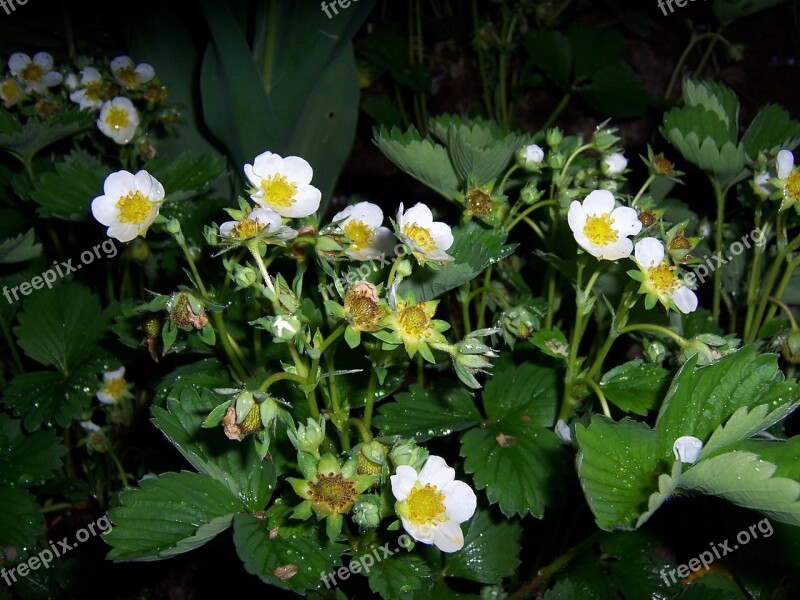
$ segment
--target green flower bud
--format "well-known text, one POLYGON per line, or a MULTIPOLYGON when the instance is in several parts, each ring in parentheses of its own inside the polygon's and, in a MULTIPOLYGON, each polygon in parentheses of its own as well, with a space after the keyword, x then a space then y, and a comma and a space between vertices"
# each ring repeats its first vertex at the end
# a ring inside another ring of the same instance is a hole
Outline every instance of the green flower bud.
POLYGON ((426 449, 417 445, 411 441, 399 441, 394 445, 389 454, 389 458, 395 466, 407 465, 419 471, 424 463, 427 459, 429 454, 426 449))
POLYGON ((320 418, 319 423, 313 419, 309 418, 306 425, 298 424, 294 432, 290 428, 288 432, 290 439, 297 450, 307 452, 316 458, 320 457, 319 452, 319 448, 325 437, 325 420, 320 418))
POLYGON ((558 147, 564 139, 563 134, 560 129, 556 128, 551 128, 546 133, 546 141, 547 145, 554 149, 558 147))
POLYGON ((179 220, 172 218, 167 221, 166 226, 167 231, 171 234, 175 235, 181 232, 181 226, 179 220))
POLYGON ((544 190, 539 190, 537 186, 538 182, 537 181, 533 181, 526 184, 520 191, 520 199, 524 204, 531 205, 539 201, 544 196, 544 190))
POLYGON ((260 277, 258 272, 253 268, 249 266, 243 266, 238 264, 234 266, 234 278, 237 285, 241 288, 246 288, 252 286, 260 277))
POLYGON ((516 161, 518 165, 527 171, 534 172, 539 171, 544 160, 544 150, 539 146, 535 144, 531 144, 519 148, 516 152, 516 161))
POLYGON ((667 352, 666 346, 662 342, 654 340, 649 343, 645 349, 645 355, 650 362, 657 363, 661 363, 666 358, 667 352))
POLYGON ((413 270, 411 261, 405 258, 399 258, 400 263, 399 263, 397 271, 397 276, 404 278, 410 276, 413 270))
POLYGON ((371 529, 377 527, 381 520, 380 501, 380 497, 373 495, 363 495, 358 498, 354 504, 352 510, 352 519, 362 530, 367 529, 371 529))

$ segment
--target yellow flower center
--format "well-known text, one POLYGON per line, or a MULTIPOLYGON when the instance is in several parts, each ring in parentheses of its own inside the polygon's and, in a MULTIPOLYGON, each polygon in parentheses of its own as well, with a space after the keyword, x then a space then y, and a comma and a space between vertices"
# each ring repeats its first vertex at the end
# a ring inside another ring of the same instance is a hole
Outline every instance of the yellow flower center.
POLYGON ((793 169, 786 181, 784 189, 784 193, 787 199, 796 202, 800 201, 800 171, 793 169))
POLYGON ((676 267, 670 267, 664 260, 659 266, 655 267, 649 268, 647 273, 648 279, 653 289, 660 295, 668 295, 678 286, 678 279, 674 273, 676 267))
POLYGON ((126 128, 130 125, 130 120, 128 111, 121 107, 112 105, 107 112, 105 119, 105 121, 109 126, 115 130, 118 130, 126 128))
POLYGON ((429 229, 420 226, 415 223, 411 224, 408 224, 403 227, 403 233, 412 240, 420 248, 425 251, 428 251, 436 249, 436 244, 431 235, 429 229))
POLYGON ((444 499, 444 495, 440 492, 436 486, 432 486, 428 484, 421 488, 418 483, 408 496, 405 502, 404 512, 407 519, 417 525, 428 525, 446 521, 444 499))
POLYGON ((351 241, 350 249, 359 250, 369 247, 371 241, 375 231, 362 221, 352 220, 344 226, 344 232, 351 241))
POLYGON ((94 81, 87 84, 84 89, 85 95, 86 98, 92 101, 97 101, 101 100, 102 83, 99 81, 94 81))
POLYGON ((258 223, 257 221, 245 218, 234 226, 232 233, 232 237, 236 237, 240 239, 246 239, 254 236, 263 229, 263 226, 258 223))
POLYGON ((614 219, 610 219, 610 214, 605 214, 601 216, 588 216, 584 228, 584 234, 591 243, 598 246, 605 246, 618 240, 618 231, 613 228, 614 219))
POLYGON ((35 63, 31 62, 26 67, 21 70, 20 74, 26 82, 39 82, 43 77, 45 72, 43 68, 35 63))
POLYGON ((409 336, 418 338, 428 331, 430 320, 421 305, 416 305, 401 310, 398 318, 400 327, 403 333, 409 336))
POLYGON ((0 96, 3 100, 10 101, 16 100, 22 93, 21 89, 17 83, 14 80, 8 79, 0 83, 0 96))
POLYGON ((104 390, 107 394, 116 399, 120 396, 127 390, 126 385, 126 380, 122 377, 118 377, 105 382, 104 390))
POLYGON ((319 509, 325 510, 333 514, 339 514, 347 511, 352 505, 358 494, 352 481, 345 479, 342 473, 318 474, 318 481, 309 483, 309 495, 314 505, 319 509))
POLYGON ((266 179, 262 179, 261 186, 267 201, 271 204, 285 208, 289 207, 293 204, 297 189, 296 184, 287 180, 286 177, 280 174, 276 174, 266 179))
POLYGON ((352 318, 352 322, 356 329, 363 331, 372 331, 376 329, 379 321, 384 317, 384 313, 379 304, 370 298, 366 297, 360 297, 350 298, 348 294, 345 303, 345 309, 348 315, 352 318))
POLYGON ((118 69, 114 74, 117 79, 124 85, 129 88, 136 87, 139 83, 139 78, 132 67, 125 67, 127 68, 118 69))
POLYGON ((145 196, 139 191, 136 191, 120 198, 116 205, 120 212, 119 223, 124 223, 139 224, 145 220, 151 211, 152 203, 149 198, 145 196))

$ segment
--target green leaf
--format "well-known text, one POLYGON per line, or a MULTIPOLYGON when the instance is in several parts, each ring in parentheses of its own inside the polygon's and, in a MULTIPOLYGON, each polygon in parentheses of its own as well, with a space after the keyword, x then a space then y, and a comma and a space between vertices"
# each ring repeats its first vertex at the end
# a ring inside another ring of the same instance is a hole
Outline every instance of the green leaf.
POLYGON ((431 386, 424 388, 417 384, 411 385, 408 392, 397 394, 394 402, 383 404, 373 422, 380 431, 382 436, 399 436, 413 438, 419 442, 471 427, 483 420, 475 405, 471 393, 462 387, 445 380, 439 379, 431 386))
POLYGON ((683 473, 680 482, 681 489, 694 490, 724 498, 737 505, 761 512, 774 520, 800 526, 800 482, 780 476, 775 472, 779 469, 775 464, 759 459, 759 456, 750 452, 734 451, 707 459, 699 462, 683 473))
POLYGON ((500 509, 507 516, 531 514, 542 519, 545 507, 553 505, 561 482, 559 474, 563 472, 566 457, 562 446, 553 432, 532 422, 520 419, 508 419, 494 423, 485 429, 472 429, 462 437, 461 454, 465 459, 464 470, 473 475, 476 489, 484 489, 491 504, 499 503, 500 509))
POLYGON ((156 560, 187 552, 202 545, 230 526, 233 516, 242 510, 242 504, 223 484, 206 475, 185 472, 164 474, 157 478, 142 480, 139 488, 123 492, 120 496, 121 505, 108 511, 114 527, 104 535, 105 541, 113 547, 106 558, 116 561, 143 560, 156 560))
POLYGON ((203 425, 208 414, 220 404, 220 399, 207 389, 200 395, 192 387, 182 389, 179 399, 171 396, 167 401, 167 410, 159 407, 152 407, 153 422, 195 468, 222 483, 251 510, 255 511, 263 509, 271 496, 276 484, 276 473, 272 463, 262 460, 254 445, 253 440, 249 438, 240 443, 233 442, 225 437, 220 426, 204 430, 203 425))
POLYGON ((5 239, 0 242, 0 264, 10 264, 22 262, 38 257, 42 254, 42 245, 35 242, 35 236, 34 231, 31 227, 26 233, 5 239))
POLYGON ((446 148, 427 137, 423 138, 413 126, 404 134, 398 127, 388 130, 384 127, 374 130, 373 135, 376 144, 383 154, 399 168, 416 179, 448 199, 453 201, 459 190, 459 179, 452 165, 446 148))
POLYGON ((771 412, 771 406, 767 404, 758 405, 751 410, 747 407, 742 407, 735 411, 727 422, 716 429, 704 446, 699 458, 706 458, 719 453, 733 444, 751 437, 757 433, 766 430, 786 417, 800 405, 800 401, 781 405, 771 412))
POLYGON ((224 158, 219 155, 203 154, 198 156, 188 152, 175 157, 159 157, 150 160, 141 167, 146 170, 160 182, 165 189, 167 200, 186 199, 206 192, 217 178, 224 172, 226 166, 224 158))
POLYGON ((606 373, 600 381, 600 385, 607 399, 625 412, 632 412, 639 415, 646 415, 649 410, 655 407, 667 388, 666 381, 668 371, 656 365, 637 359, 614 368, 606 373))
POLYGON ((658 441, 656 433, 644 424, 627 419, 614 423, 603 417, 595 416, 588 427, 577 424, 576 436, 580 449, 577 459, 577 469, 586 498, 600 528, 608 531, 614 528, 633 529, 639 515, 647 509, 649 496, 657 487, 658 441))
POLYGON ((0 484, 26 487, 43 484, 62 464, 61 459, 67 451, 53 431, 37 431, 29 435, 24 435, 21 430, 21 421, 12 419, 6 415, 0 414, 0 484))
POLYGON ((19 345, 29 357, 46 366, 51 365, 66 374, 93 353, 106 328, 106 324, 99 301, 87 288, 75 283, 69 283, 56 288, 39 290, 28 298, 22 311, 19 316, 19 325, 14 331, 18 338, 19 345))
POLYGON ((165 404, 167 397, 179 398, 184 388, 193 388, 199 395, 204 389, 225 388, 231 388, 233 383, 222 364, 216 358, 209 358, 190 363, 177 368, 159 382, 155 399, 157 404, 165 404))
POLYGON ((600 28, 579 24, 572 27, 568 34, 571 47, 574 67, 574 81, 578 83, 585 78, 592 78, 598 72, 606 68, 621 63, 625 57, 625 43, 621 35, 609 28, 600 28))
POLYGON ((453 229, 454 241, 448 252, 455 260, 437 269, 424 268, 416 269, 412 276, 403 280, 398 287, 398 294, 404 297, 410 290, 414 293, 416 300, 421 302, 433 299, 473 279, 489 266, 510 255, 517 246, 504 244, 508 235, 498 230, 488 228, 473 220, 465 226, 460 226, 453 229))
POLYGON ((75 107, 70 107, 46 122, 41 121, 36 118, 29 118, 22 127, 11 127, 11 132, 0 133, 0 149, 6 150, 21 160, 30 160, 38 151, 55 142, 79 132, 90 128, 95 125, 96 115, 90 111, 82 111, 75 107))
POLYGON ((557 328, 551 329, 541 329, 533 334, 530 339, 532 343, 544 353, 555 358, 564 360, 568 358, 569 354, 569 345, 566 336, 557 328))
POLYGON ((751 439, 742 441, 736 444, 732 449, 750 452, 757 455, 762 460, 775 464, 777 468, 776 475, 800 481, 800 463, 797 459, 800 454, 800 436, 796 436, 784 441, 778 441, 759 439, 751 439))
POLYGON ((512 575, 521 562, 519 556, 521 549, 520 540, 522 532, 520 524, 516 521, 511 521, 504 519, 493 519, 490 510, 478 510, 470 521, 463 549, 447 558, 445 572, 448 577, 459 577, 486 584, 500 583, 503 578, 512 575))
POLYGON ((0 487, 0 549, 6 550, 7 546, 19 550, 34 545, 43 528, 43 520, 41 510, 35 497, 25 490, 17 487, 0 487))
POLYGON ((518 419, 529 420, 545 428, 553 427, 555 423, 556 411, 560 396, 558 386, 556 372, 552 369, 528 363, 517 366, 512 366, 502 371, 495 371, 492 378, 487 381, 483 395, 483 403, 489 419, 498 420, 508 417, 518 419))
MULTIPOLYGON (((431 572, 429 566, 418 556, 411 554, 403 554, 394 556, 386 560, 377 561, 370 570, 368 576, 369 585, 371 590, 386 600, 406 600, 413 593, 422 589, 424 584, 431 579, 431 572)), ((349 563, 351 571, 354 561, 358 560, 358 554, 349 563)))
POLYGON ((672 445, 679 437, 691 435, 705 442, 715 430, 729 419, 739 408, 747 406, 751 409, 761 404, 767 404, 773 409, 792 402, 798 397, 797 386, 786 381, 778 366, 776 355, 757 355, 754 346, 747 346, 707 367, 695 369, 696 358, 686 362, 675 377, 659 412, 655 427, 659 434, 660 458, 672 457, 672 445))
POLYGON ((84 151, 74 151, 55 164, 55 170, 44 173, 37 182, 31 196, 40 207, 37 212, 44 217, 53 217, 73 221, 84 221, 88 219, 92 200, 103 193, 103 186, 105 179, 111 170, 94 156, 84 151))
POLYGON ((782 149, 793 150, 800 142, 800 123, 791 119, 788 111, 778 105, 770 104, 763 108, 753 120, 742 138, 742 142, 749 158, 754 160, 760 152, 775 154, 782 149))
POLYGON ((88 366, 84 366, 67 376, 51 371, 38 371, 25 373, 13 379, 4 392, 3 403, 14 411, 15 416, 23 416, 24 428, 31 432, 40 428, 43 424, 48 427, 55 425, 67 427, 75 420, 80 418, 84 410, 89 406, 98 386, 98 379, 88 366))
POLYGON ((324 584, 320 574, 327 574, 336 566, 342 563, 340 558, 346 547, 341 544, 324 545, 318 536, 304 528, 298 528, 292 531, 279 528, 278 535, 273 537, 266 523, 249 515, 241 514, 234 517, 234 544, 246 570, 270 584, 299 593, 306 590, 319 589, 324 584), (294 572, 290 577, 285 576, 294 572))
POLYGON ((529 53, 529 60, 550 79, 563 90, 568 90, 571 82, 572 59, 571 48, 569 40, 566 36, 558 32, 549 30, 532 30, 526 35, 525 44, 529 53))
POLYGON ((722 25, 726 25, 736 20, 765 9, 780 3, 781 0, 714 0, 713 9, 715 15, 722 25))

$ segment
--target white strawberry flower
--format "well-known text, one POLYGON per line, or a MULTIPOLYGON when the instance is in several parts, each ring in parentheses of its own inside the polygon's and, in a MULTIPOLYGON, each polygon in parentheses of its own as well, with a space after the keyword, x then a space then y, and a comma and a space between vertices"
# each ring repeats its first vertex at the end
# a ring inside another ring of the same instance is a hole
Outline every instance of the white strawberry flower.
POLYGON ((149 82, 154 78, 155 74, 153 67, 146 63, 142 63, 135 65, 130 57, 126 56, 119 56, 110 61, 110 68, 116 79, 121 85, 127 89, 134 89, 145 83, 149 82))
POLYGON ((8 66, 11 73, 24 87, 24 92, 29 93, 33 92, 44 93, 48 87, 52 87, 61 83, 63 78, 61 74, 53 70, 53 58, 48 52, 38 52, 32 58, 26 54, 18 52, 11 55, 8 62, 8 66))
POLYGON ((91 208, 94 218, 102 224, 108 227, 107 235, 122 242, 129 242, 139 235, 144 236, 158 214, 165 192, 162 185, 144 169, 135 174, 122 170, 109 175, 104 182, 104 195, 96 197, 92 202, 91 208))
POLYGON ((286 218, 300 218, 309 216, 318 210, 321 198, 321 191, 310 184, 314 171, 307 161, 300 157, 294 156, 283 157, 268 151, 257 156, 253 163, 244 166, 245 175, 254 187, 251 191, 251 198, 262 207, 271 209, 286 218))
POLYGON ((222 223, 219 228, 220 234, 225 237, 243 240, 253 237, 263 232, 274 234, 283 242, 296 237, 297 232, 287 227, 283 227, 281 217, 273 210, 258 207, 251 211, 238 221, 230 221, 222 223))
POLYGON ((350 244, 345 252, 352 259, 363 261, 374 259, 392 252, 394 241, 393 233, 387 228, 382 226, 384 217, 382 210, 376 205, 369 202, 360 202, 353 205, 348 206, 334 216, 332 222, 350 239, 350 244))
POLYGON ((635 210, 629 207, 615 207, 614 195, 608 190, 595 190, 588 195, 582 203, 576 200, 571 203, 568 213, 568 222, 577 243, 589 253, 599 259, 614 260, 629 257, 633 249, 633 242, 627 238, 641 232, 642 225, 635 210))
POLYGON ((121 145, 129 143, 133 138, 140 121, 138 113, 130 100, 121 96, 103 103, 96 123, 102 133, 121 145))
POLYGON ((697 460, 703 448, 703 444, 701 440, 693 436, 684 436, 677 438, 673 445, 673 451, 675 458, 683 463, 690 464, 694 464, 697 460))
POLYGON ((98 70, 93 67, 86 67, 81 72, 80 84, 82 87, 70 93, 70 100, 78 104, 81 110, 92 110, 99 109, 103 106, 102 89, 102 78, 98 70))
POLYGON ((99 401, 104 404, 115 404, 120 400, 133 397, 129 390, 130 385, 125 378, 125 367, 121 367, 113 371, 105 372, 103 376, 103 387, 98 391, 96 395, 99 401))
POLYGON ((471 518, 475 512, 477 500, 474 492, 465 482, 455 480, 455 470, 447 465, 445 459, 431 454, 419 473, 409 465, 398 466, 395 474, 390 477, 392 491, 397 501, 395 508, 404 528, 416 541, 427 544, 433 544, 443 552, 451 553, 460 550, 464 544, 464 539, 460 524, 471 518))
POLYGON ((661 302, 666 308, 675 307, 684 314, 690 313, 697 309, 698 299, 694 292, 683 284, 681 278, 676 275, 676 267, 667 265, 665 248, 661 241, 651 236, 638 241, 635 248, 635 260, 643 274, 641 289, 653 300, 645 303, 649 309, 655 304, 655 299, 661 302))
POLYGON ((397 236, 408 248, 421 264, 430 261, 440 263, 452 261, 453 257, 445 252, 453 244, 454 238, 451 229, 447 224, 433 221, 432 211, 424 203, 419 203, 405 211, 402 202, 397 213, 397 236))
POLYGON ((17 80, 12 78, 8 78, 0 82, 0 99, 6 108, 13 106, 25 97, 25 95, 17 80))
POLYGON ((776 162, 777 166, 777 181, 773 180, 777 189, 782 191, 782 199, 781 210, 800 203, 800 172, 795 166, 794 154, 788 150, 781 150, 778 154, 776 162))
POLYGON ((532 144, 519 148, 516 155, 518 164, 527 170, 533 171, 538 169, 543 161, 544 157, 544 150, 539 146, 535 144, 532 144))
POLYGON ((609 177, 613 177, 622 174, 626 169, 628 162, 625 156, 621 153, 613 153, 605 158, 602 162, 601 167, 603 174, 609 177))

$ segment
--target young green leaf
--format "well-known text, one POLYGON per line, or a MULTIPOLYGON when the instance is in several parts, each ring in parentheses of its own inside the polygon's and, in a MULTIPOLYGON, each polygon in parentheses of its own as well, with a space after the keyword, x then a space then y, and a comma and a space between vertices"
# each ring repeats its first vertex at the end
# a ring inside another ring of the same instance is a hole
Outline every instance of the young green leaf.
POLYGON ((512 575, 521 562, 519 556, 521 549, 520 540, 522 532, 519 522, 498 518, 493 518, 490 510, 478 510, 470 521, 463 549, 447 558, 445 572, 448 577, 460 577, 486 584, 500 583, 503 578, 512 575))
POLYGON ((608 400, 624 411, 644 415, 656 406, 667 390, 667 371, 659 366, 636 359, 616 367, 605 373, 600 382, 600 386, 608 400))

